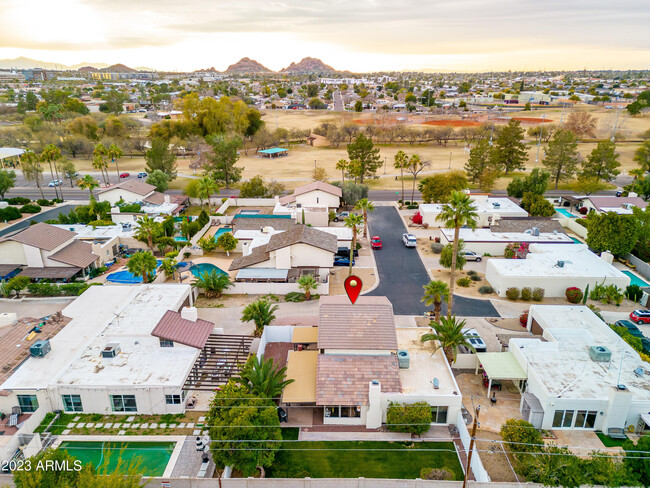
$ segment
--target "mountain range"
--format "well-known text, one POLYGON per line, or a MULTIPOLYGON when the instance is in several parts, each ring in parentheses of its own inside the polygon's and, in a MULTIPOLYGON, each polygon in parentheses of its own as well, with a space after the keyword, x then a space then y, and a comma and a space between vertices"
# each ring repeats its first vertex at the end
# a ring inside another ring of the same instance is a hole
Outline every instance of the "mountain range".
POLYGON ((122 64, 111 65, 103 63, 84 62, 72 65, 66 65, 58 63, 47 62, 24 57, 19 57, 14 59, 4 59, 0 60, 0 69, 4 70, 13 69, 25 69, 40 68, 48 70, 67 70, 74 71, 78 70, 87 71, 95 71, 99 70, 109 72, 123 72, 146 71, 156 71, 152 69, 145 67, 130 68, 122 64))

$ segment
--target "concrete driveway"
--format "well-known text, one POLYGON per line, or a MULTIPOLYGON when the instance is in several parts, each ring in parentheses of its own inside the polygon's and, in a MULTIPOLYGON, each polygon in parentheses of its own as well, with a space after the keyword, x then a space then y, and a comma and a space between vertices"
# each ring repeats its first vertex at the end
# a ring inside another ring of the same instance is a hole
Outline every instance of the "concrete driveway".
MULTIPOLYGON (((379 235, 383 242, 383 249, 375 252, 380 282, 379 286, 367 295, 388 297, 392 304, 396 315, 421 315, 429 309, 420 300, 423 293, 423 285, 429 282, 430 278, 415 248, 407 248, 402 244, 401 235, 407 231, 396 209, 391 206, 376 207, 369 217, 369 225, 370 235, 379 235)), ((454 311, 457 316, 499 317, 498 313, 489 301, 462 297, 455 295, 454 300, 454 311)), ((443 309, 446 314, 446 305, 443 309)))

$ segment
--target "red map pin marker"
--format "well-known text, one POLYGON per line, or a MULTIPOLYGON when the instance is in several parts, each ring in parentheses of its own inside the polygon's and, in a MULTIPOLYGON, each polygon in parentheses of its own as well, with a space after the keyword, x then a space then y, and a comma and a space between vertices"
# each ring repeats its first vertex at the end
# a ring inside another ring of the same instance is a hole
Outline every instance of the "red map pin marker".
POLYGON ((352 303, 354 305, 357 299, 360 294, 362 287, 362 282, 360 278, 353 275, 349 275, 346 279, 344 283, 344 287, 347 295, 352 303))

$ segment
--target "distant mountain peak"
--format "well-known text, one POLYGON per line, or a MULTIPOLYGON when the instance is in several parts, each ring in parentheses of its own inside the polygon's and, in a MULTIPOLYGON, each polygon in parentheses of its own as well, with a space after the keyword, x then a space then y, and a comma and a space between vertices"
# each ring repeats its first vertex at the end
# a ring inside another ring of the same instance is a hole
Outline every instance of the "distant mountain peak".
POLYGON ((136 70, 132 68, 126 66, 122 64, 116 64, 105 68, 100 69, 99 71, 103 72, 112 73, 131 73, 136 72, 136 70))
POLYGON ((319 59, 310 57, 306 57, 297 63, 292 63, 287 67, 279 71, 282 73, 335 73, 336 70, 319 59))
POLYGON ((264 73, 268 73, 273 72, 258 62, 247 57, 244 57, 236 63, 231 65, 226 69, 225 73, 232 74, 264 73))

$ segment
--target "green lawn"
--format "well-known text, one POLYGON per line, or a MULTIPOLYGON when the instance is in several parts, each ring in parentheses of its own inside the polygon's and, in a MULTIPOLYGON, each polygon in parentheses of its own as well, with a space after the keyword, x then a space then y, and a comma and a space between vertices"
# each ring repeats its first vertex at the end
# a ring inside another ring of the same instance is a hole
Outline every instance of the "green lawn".
POLYGON ((419 477, 420 470, 426 467, 445 468, 452 472, 455 480, 463 480, 463 474, 453 442, 382 442, 378 441, 356 442, 324 441, 320 442, 285 442, 276 454, 274 464, 266 470, 266 476, 272 478, 295 478, 308 476, 314 478, 355 478, 359 477, 376 478, 411 479, 419 477))
POLYGON ((614 439, 608 436, 602 432, 596 432, 596 434, 601 441, 605 447, 609 448, 614 447, 621 447, 625 441, 624 439, 614 439))

